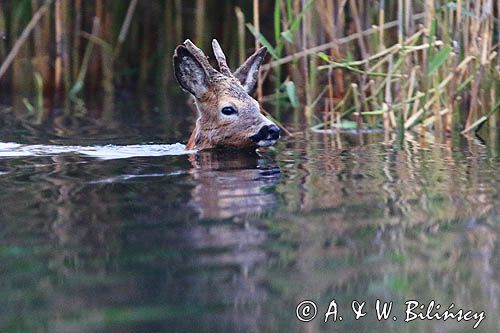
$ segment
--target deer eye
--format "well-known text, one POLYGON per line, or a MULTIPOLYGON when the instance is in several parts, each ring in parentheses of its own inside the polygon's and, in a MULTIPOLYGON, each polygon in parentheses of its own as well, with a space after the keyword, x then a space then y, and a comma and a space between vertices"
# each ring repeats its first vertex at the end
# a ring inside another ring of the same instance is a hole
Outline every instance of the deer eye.
POLYGON ((236 115, 238 113, 236 109, 234 107, 228 106, 230 107, 225 107, 221 109, 222 114, 229 116, 232 115, 236 115))

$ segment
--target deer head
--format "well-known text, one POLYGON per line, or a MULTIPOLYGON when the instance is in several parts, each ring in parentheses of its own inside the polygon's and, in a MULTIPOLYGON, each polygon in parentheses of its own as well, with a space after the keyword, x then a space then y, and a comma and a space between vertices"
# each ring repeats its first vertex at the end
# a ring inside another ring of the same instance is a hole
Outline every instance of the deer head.
POLYGON ((279 137, 279 128, 260 113, 260 104, 250 96, 257 82, 259 69, 266 54, 266 48, 259 49, 252 55, 233 73, 227 65, 225 56, 218 42, 214 38, 212 46, 219 70, 212 67, 204 53, 189 40, 176 47, 173 59, 175 75, 181 87, 193 95, 198 113, 198 117, 195 128, 187 144, 187 149, 206 149, 223 147, 244 148, 254 148, 273 145, 279 137))

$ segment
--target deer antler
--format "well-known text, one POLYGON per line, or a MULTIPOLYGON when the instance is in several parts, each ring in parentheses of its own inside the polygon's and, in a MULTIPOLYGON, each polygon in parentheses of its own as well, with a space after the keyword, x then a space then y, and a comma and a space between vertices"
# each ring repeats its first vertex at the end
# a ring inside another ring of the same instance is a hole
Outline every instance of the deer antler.
POLYGON ((233 77, 232 73, 230 69, 227 64, 225 55, 220 46, 220 45, 216 39, 212 39, 212 46, 214 53, 216 59, 221 73, 229 77, 233 77))

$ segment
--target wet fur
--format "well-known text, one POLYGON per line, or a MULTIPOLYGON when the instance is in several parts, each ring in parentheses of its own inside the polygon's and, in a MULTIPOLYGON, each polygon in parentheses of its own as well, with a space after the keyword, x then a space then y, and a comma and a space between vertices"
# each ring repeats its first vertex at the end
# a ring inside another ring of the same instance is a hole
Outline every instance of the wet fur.
POLYGON ((260 104, 249 95, 253 91, 258 75, 258 71, 266 52, 264 48, 258 50, 251 56, 232 74, 225 61, 225 57, 216 40, 212 44, 221 73, 211 66, 203 52, 187 39, 183 44, 177 47, 173 58, 175 75, 180 85, 194 96, 198 115, 195 127, 187 144, 187 149, 205 149, 230 147, 235 148, 256 148, 257 144, 249 138, 254 135, 265 125, 274 124, 260 113, 260 104), (224 116, 221 112, 222 108, 232 105, 238 112, 237 116, 224 116))

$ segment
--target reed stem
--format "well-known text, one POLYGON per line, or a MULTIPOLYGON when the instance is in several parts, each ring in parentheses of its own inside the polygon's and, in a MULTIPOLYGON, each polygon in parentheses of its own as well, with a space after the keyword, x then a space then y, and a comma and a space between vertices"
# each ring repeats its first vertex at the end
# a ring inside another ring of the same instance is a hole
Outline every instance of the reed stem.
POLYGON ((34 15, 17 40, 0 67, 0 79, 1 79, 15 58, 17 54, 23 45, 26 41, 33 30, 43 16, 48 10, 53 1, 54 0, 46 0, 45 2, 38 10, 34 15))

